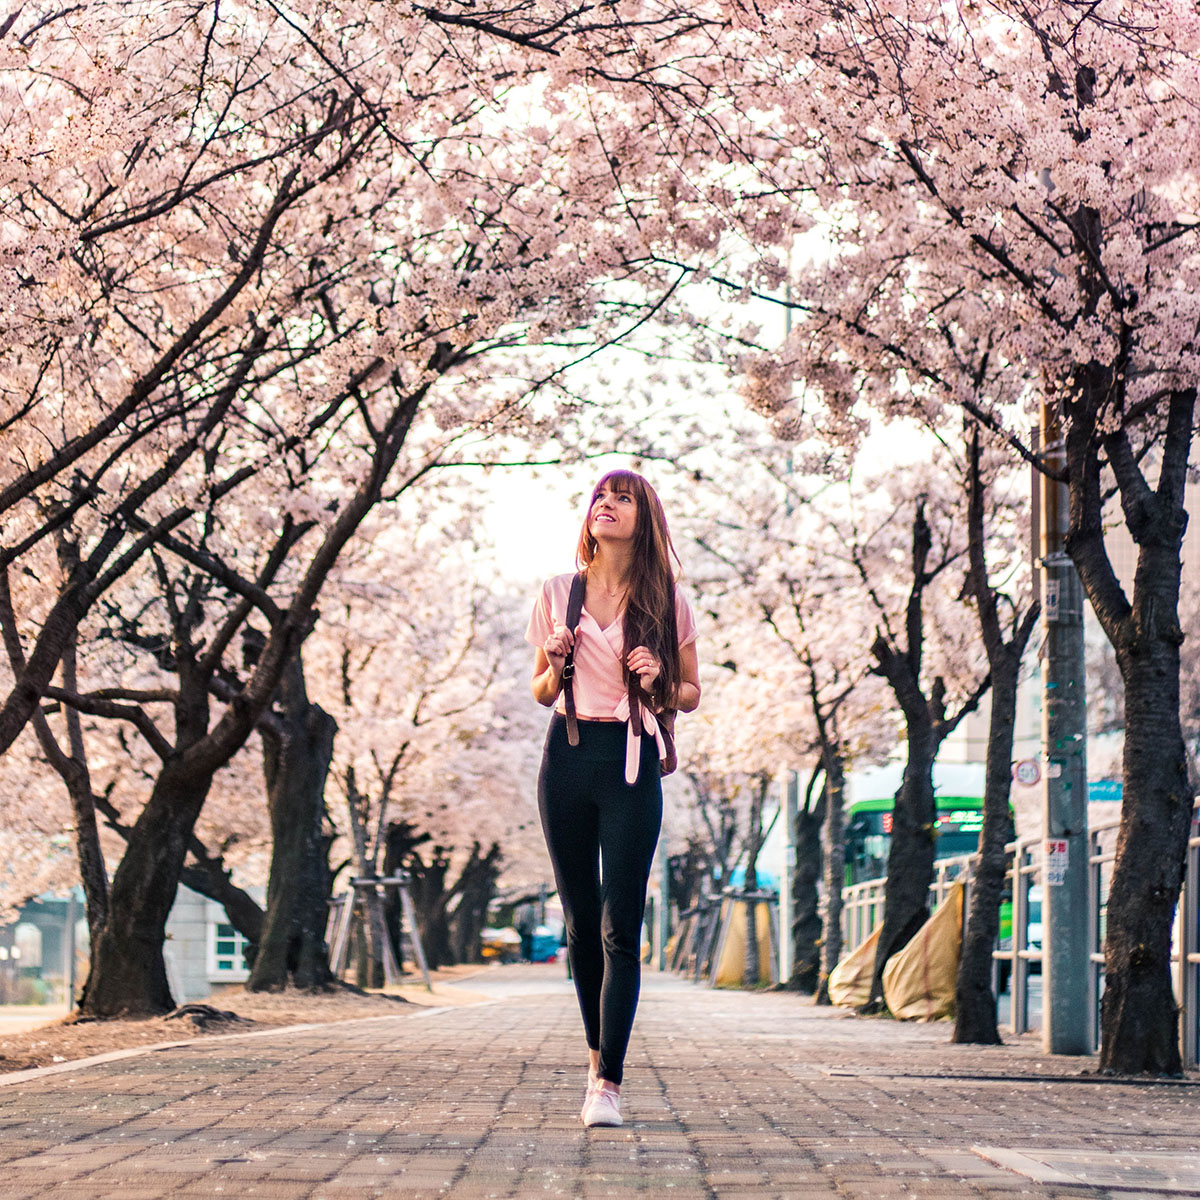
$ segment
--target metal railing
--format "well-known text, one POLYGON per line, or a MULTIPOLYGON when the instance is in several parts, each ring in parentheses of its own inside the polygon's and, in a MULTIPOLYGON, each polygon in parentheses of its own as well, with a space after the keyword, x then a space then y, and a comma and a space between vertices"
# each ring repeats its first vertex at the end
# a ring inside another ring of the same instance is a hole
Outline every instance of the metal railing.
MULTIPOLYGON (((848 951, 861 944, 883 920, 886 876, 847 886, 843 890, 843 907, 842 918, 843 946, 848 951)), ((968 870, 973 856, 966 855, 934 861, 934 878, 930 886, 930 908, 935 908, 942 903, 961 874, 968 870)))
MULTIPOLYGON (((1006 1027, 1015 1034, 1039 1027, 1031 1009, 1031 980, 1041 975, 1042 953, 1039 922, 1030 920, 1032 890, 1042 885, 1042 839, 1030 838, 1008 844, 1011 863, 1006 882, 1012 899, 1012 925, 1008 945, 995 948, 993 986, 999 996, 1011 988, 1006 1027)), ((1176 912, 1171 959, 1173 988, 1180 1007, 1180 1038, 1183 1061, 1188 1066, 1200 1066, 1200 807, 1197 803, 1192 820, 1182 888, 1176 912)), ((1098 1048, 1100 1000, 1103 988, 1107 903, 1119 825, 1118 821, 1095 826, 1089 833, 1089 1023, 1094 1047, 1098 1048)), ((885 879, 879 878, 846 887, 843 892, 843 941, 848 950, 862 943, 883 919, 885 879)), ((963 878, 969 893, 972 855, 937 860, 930 890, 931 909, 942 903, 956 879, 963 878)))

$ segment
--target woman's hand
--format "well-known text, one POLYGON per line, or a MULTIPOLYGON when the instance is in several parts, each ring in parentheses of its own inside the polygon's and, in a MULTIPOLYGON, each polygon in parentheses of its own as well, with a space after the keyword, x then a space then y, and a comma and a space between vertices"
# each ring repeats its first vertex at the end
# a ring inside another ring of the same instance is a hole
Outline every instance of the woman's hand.
POLYGON ((650 692, 661 671, 661 664, 648 648, 642 646, 638 646, 628 654, 626 661, 628 668, 639 676, 640 683, 643 690, 650 692))
POLYGON ((566 657, 573 645, 574 637, 572 633, 565 625, 556 624, 544 643, 543 648, 549 664, 560 676, 563 669, 566 657))
POLYGON ((531 685, 533 694, 538 703, 546 707, 554 706, 562 687, 562 677, 566 656, 573 644, 574 636, 564 625, 558 624, 553 629, 542 647, 536 649, 533 679, 531 685))

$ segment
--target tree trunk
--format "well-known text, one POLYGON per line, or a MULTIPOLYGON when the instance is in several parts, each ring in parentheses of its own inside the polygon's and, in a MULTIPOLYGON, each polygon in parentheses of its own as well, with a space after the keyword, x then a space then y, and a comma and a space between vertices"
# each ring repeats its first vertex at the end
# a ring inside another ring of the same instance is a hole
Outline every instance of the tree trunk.
POLYGON ((820 977, 815 1002, 822 1005, 829 1005, 828 981, 842 954, 842 937, 841 924, 843 905, 842 889, 844 884, 845 865, 844 812, 845 764, 840 749, 830 747, 825 754, 825 818, 823 830, 823 852, 825 871, 825 892, 820 977))
POLYGON ((798 805, 795 818, 794 840, 796 859, 791 881, 793 905, 792 930, 780 932, 792 938, 794 967, 792 977, 786 983, 789 988, 811 995, 818 986, 822 935, 822 927, 819 909, 818 883, 821 873, 821 830, 827 806, 827 786, 823 785, 820 801, 812 807, 798 805))
MULTIPOLYGON (((100 843, 96 815, 96 798, 93 792, 80 718, 76 710, 66 707, 64 712, 69 748, 65 752, 59 745, 44 713, 35 707, 31 718, 35 734, 49 763, 59 774, 67 788, 75 824, 75 843, 90 939, 94 944, 107 918, 108 886, 107 870, 100 843)), ((17 677, 24 669, 24 653, 10 594, 6 569, 0 569, 0 632, 12 673, 17 677)), ((62 653, 63 686, 73 692, 78 690, 76 645, 78 633, 73 631, 62 653)), ((58 543, 59 556, 68 576, 79 561, 73 545, 60 536, 58 543)))
MULTIPOLYGON (((407 870, 410 880, 409 893, 417 919, 417 928, 409 932, 421 939, 427 963, 432 969, 436 964, 429 957, 429 951, 424 939, 425 923, 422 918, 422 897, 425 887, 423 876, 425 868, 416 848, 431 841, 429 833, 419 832, 410 821, 403 819, 389 822, 383 834, 383 875, 390 876, 407 870)), ((398 962, 401 958, 401 931, 404 923, 399 890, 390 890, 386 901, 385 920, 387 932, 392 939, 398 962)))
POLYGON ((1171 984, 1170 953, 1173 919, 1181 887, 1192 808, 1186 753, 1178 717, 1178 648, 1169 640, 1155 639, 1143 647, 1119 654, 1125 686, 1124 802, 1108 905, 1100 1069, 1125 1073, 1181 1074, 1182 1065, 1178 1035, 1178 1008, 1171 984))
POLYGON ((499 844, 493 843, 485 856, 480 857, 480 846, 476 842, 461 876, 460 899, 454 913, 451 942, 451 950, 455 961, 461 963, 481 961, 482 955, 482 931, 486 924, 488 907, 495 894, 501 859, 499 844))
MULTIPOLYGON (((388 983, 385 965, 386 941, 391 938, 393 955, 397 965, 401 965, 399 937, 392 938, 391 927, 398 921, 399 897, 395 891, 389 890, 381 897, 377 890, 362 889, 356 892, 356 904, 363 918, 363 933, 358 942, 363 952, 357 959, 356 978, 359 987, 382 988, 388 983)), ((378 830, 375 841, 371 840, 366 824, 371 812, 370 798, 358 789, 355 769, 352 764, 346 771, 347 812, 359 880, 374 880, 378 878, 379 838, 383 836, 382 823, 386 814, 391 785, 392 773, 385 779, 379 799, 375 823, 378 830)))
POLYGON ((989 583, 986 559, 985 509, 986 487, 982 465, 980 428, 974 424, 970 430, 969 465, 965 482, 968 493, 968 590, 973 594, 992 680, 992 702, 989 723, 983 817, 968 920, 956 980, 956 1026, 952 1041, 962 1043, 998 1044, 1000 1040, 992 982, 994 973, 992 955, 999 928, 999 911, 1006 870, 1006 846, 1012 827, 1010 815, 1011 769, 1020 663, 1040 610, 1035 600, 1018 622, 1014 605, 1012 632, 1007 641, 999 613, 999 592, 989 583))
POLYGON ((708 864, 710 857, 695 835, 690 835, 686 843, 686 850, 682 853, 670 856, 668 860, 668 868, 670 876, 669 889, 671 903, 678 914, 692 908, 703 894, 704 884, 709 874, 708 864))
MULTIPOLYGON (((754 781, 755 790, 750 807, 745 845, 747 856, 743 887, 746 892, 753 893, 758 891, 757 860, 763 841, 762 814, 768 782, 765 777, 754 781)), ((756 919, 757 901, 745 901, 746 918, 745 949, 743 976, 743 986, 757 987, 760 980, 761 963, 756 919)))
POLYGON ((382 987, 382 967, 378 960, 372 958, 367 935, 369 925, 368 921, 360 921, 355 924, 354 941, 355 985, 361 989, 382 987), (375 979, 376 969, 379 973, 378 983, 375 979))
POLYGON ((885 890, 885 913, 876 956, 869 1000, 864 1009, 880 1012, 884 1006, 882 975, 887 961, 908 943, 928 917, 928 899, 934 864, 936 808, 932 777, 933 765, 939 743, 922 705, 920 711, 905 714, 908 736, 907 759, 902 782, 895 799, 885 890))
POLYGON ((1172 392, 1161 444, 1157 485, 1150 487, 1126 432, 1120 429, 1104 438, 1104 454, 1117 480, 1126 523, 1138 549, 1132 605, 1114 574, 1104 542, 1101 467, 1094 440, 1095 423, 1082 418, 1102 408, 1112 383, 1111 373, 1093 364, 1080 373, 1077 401, 1066 438, 1070 508, 1067 547, 1093 608, 1117 656, 1125 691, 1124 791, 1121 823, 1107 909, 1104 994, 1101 1009, 1101 1069, 1125 1073, 1179 1074, 1182 1066, 1178 1037, 1178 1010, 1170 981, 1170 942, 1186 855, 1192 800, 1179 714, 1181 633, 1178 614, 1182 538, 1187 524, 1184 496, 1196 401, 1195 388, 1172 392))
MULTIPOLYGON (((937 749, 954 724, 945 721, 945 682, 935 677, 928 698, 922 689, 924 593, 937 574, 926 570, 933 539, 922 501, 917 501, 912 524, 911 584, 905 610, 906 646, 901 647, 880 631, 872 646, 872 653, 902 712, 907 734, 907 758, 902 783, 895 799, 884 898, 884 918, 875 959, 869 999, 861 1011, 880 1012, 886 1007, 883 995, 882 976, 887 961, 908 942, 928 917, 928 891, 932 880, 936 813, 932 774, 937 749)), ((958 719, 968 710, 964 705, 958 719)))
MULTIPOLYGON (((93 791, 82 724, 79 712, 66 706, 64 712, 70 757, 65 760, 50 732, 48 721, 39 711, 34 719, 35 729, 51 763, 57 767, 68 788, 75 825, 75 838, 90 938, 95 940, 107 920, 109 881, 99 835, 96 813, 96 799, 93 791)), ((64 688, 78 693, 78 630, 74 630, 62 655, 62 677, 64 688)), ((56 540, 58 558, 68 578, 76 573, 80 565, 78 549, 75 543, 60 535, 56 540)))
POLYGON ((396 901, 392 906, 393 913, 398 907, 399 896, 388 888, 384 895, 376 888, 362 891, 359 908, 363 915, 365 961, 360 965, 357 974, 360 987, 382 988, 395 981, 397 973, 402 971, 399 927, 395 925, 396 937, 389 922, 389 902, 396 901), (394 967, 389 978, 388 956, 390 952, 394 967))
POLYGON ((323 832, 325 784, 332 759, 336 720, 307 698, 299 649, 280 680, 280 710, 261 726, 269 809, 273 840, 267 904, 262 931, 247 989, 253 991, 285 989, 290 979, 297 987, 313 989, 326 985, 331 979, 324 936, 329 892, 327 845, 323 832))
POLYGON ((94 797, 87 770, 66 780, 70 797, 76 832, 75 841, 80 871, 80 880, 84 891, 86 916, 90 935, 93 939, 98 936, 107 919, 108 901, 108 886, 107 871, 99 840, 94 797))
POLYGON ((956 1022, 952 1041, 956 1043, 1000 1044, 993 980, 993 953, 999 930, 999 913, 1006 871, 1006 844, 1012 832, 1010 809, 1012 759, 1020 652, 1001 661, 992 661, 992 699, 988 738, 983 819, 978 848, 978 861, 971 881, 970 906, 956 981, 956 1022))
POLYGON ((91 966, 79 1007, 80 1014, 101 1018, 121 1015, 162 1014, 175 1008, 167 977, 163 953, 166 921, 175 898, 191 834, 211 784, 211 774, 188 767, 178 757, 165 765, 156 781, 149 800, 133 828, 128 845, 111 883, 107 920, 92 948, 91 966))
POLYGON ((429 864, 425 864, 418 854, 412 853, 409 860, 411 891, 419 935, 428 965, 431 969, 450 962, 452 958, 450 927, 447 910, 452 894, 447 891, 446 878, 450 863, 444 848, 434 846, 429 864))

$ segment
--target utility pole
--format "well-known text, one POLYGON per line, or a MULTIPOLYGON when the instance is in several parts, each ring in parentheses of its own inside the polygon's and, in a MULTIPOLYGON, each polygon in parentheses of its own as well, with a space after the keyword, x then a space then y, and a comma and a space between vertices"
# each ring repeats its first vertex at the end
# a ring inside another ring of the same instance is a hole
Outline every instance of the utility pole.
POLYGON ((795 914, 794 893, 797 858, 796 827, 798 804, 798 775, 794 770, 784 769, 779 776, 781 817, 784 829, 784 862, 780 877, 779 900, 778 978, 781 984, 788 984, 796 968, 796 951, 793 927, 795 914))
POLYGON ((1042 1042, 1045 1053, 1091 1054, 1095 1044, 1088 1001, 1089 967, 1088 861, 1085 673, 1082 587, 1065 547, 1069 516, 1068 485, 1051 476, 1064 474, 1066 466, 1065 444, 1057 415, 1043 404, 1041 429, 1042 457, 1048 473, 1039 474, 1040 495, 1042 614, 1045 634, 1042 651, 1045 840, 1042 897, 1043 939, 1043 997, 1042 1042))

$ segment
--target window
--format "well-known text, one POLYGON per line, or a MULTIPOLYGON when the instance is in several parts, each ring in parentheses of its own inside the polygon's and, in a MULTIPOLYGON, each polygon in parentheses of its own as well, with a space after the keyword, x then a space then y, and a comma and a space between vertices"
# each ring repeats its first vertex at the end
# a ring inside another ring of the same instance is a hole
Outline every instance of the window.
POLYGON ((28 921, 17 924, 14 933, 14 949, 10 952, 15 959, 19 959, 19 967, 26 969, 42 968, 43 935, 40 927, 28 921))
POLYGON ((245 953, 248 941, 228 923, 209 919, 208 924, 208 977, 210 981, 244 982, 249 976, 249 965, 246 960, 245 953))

